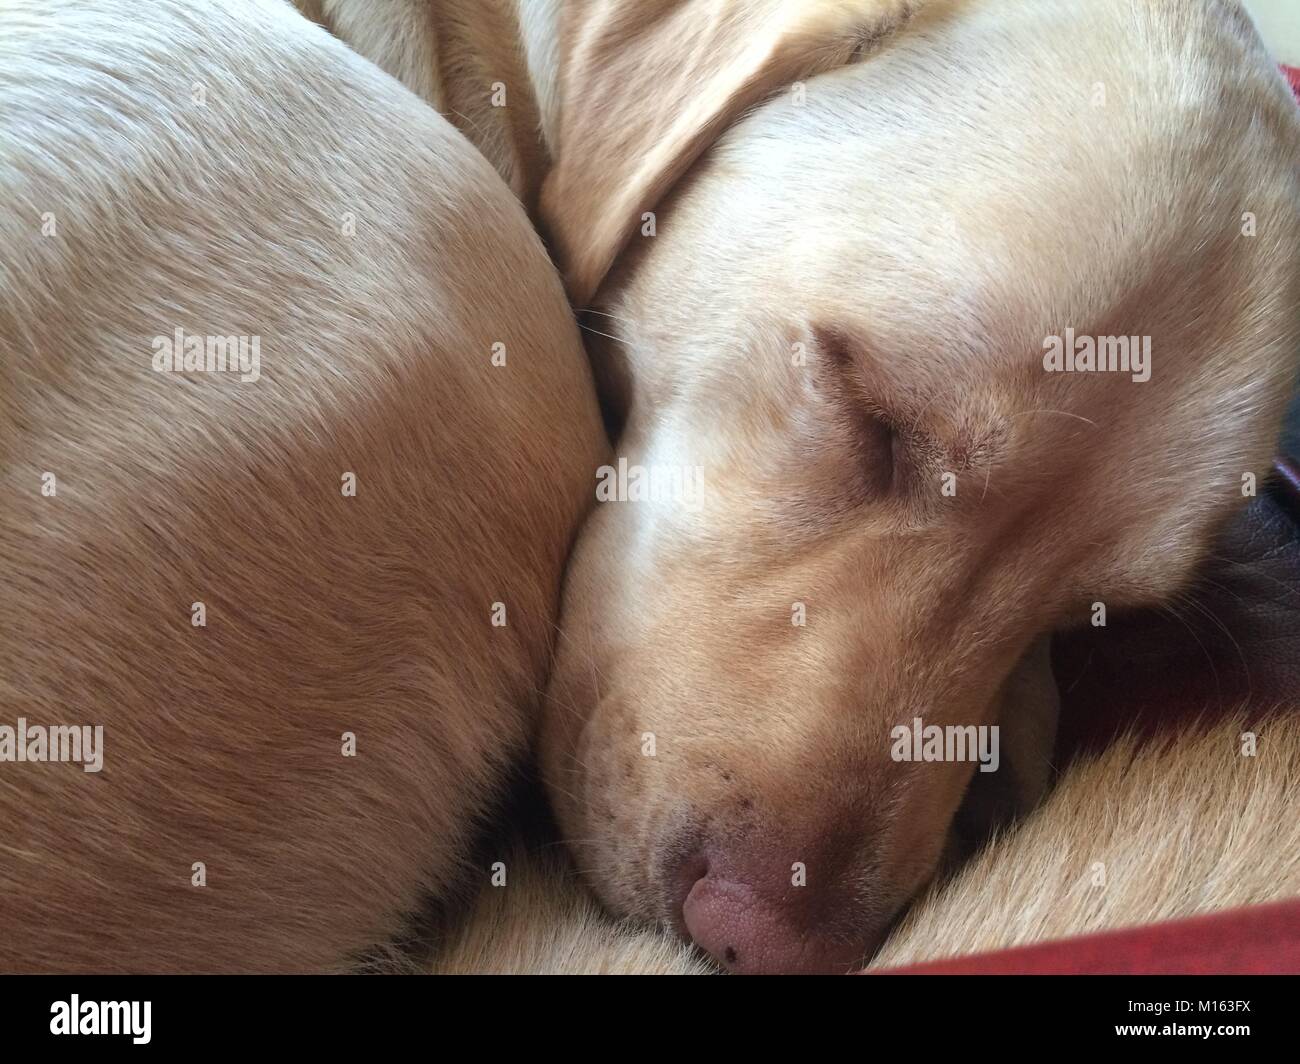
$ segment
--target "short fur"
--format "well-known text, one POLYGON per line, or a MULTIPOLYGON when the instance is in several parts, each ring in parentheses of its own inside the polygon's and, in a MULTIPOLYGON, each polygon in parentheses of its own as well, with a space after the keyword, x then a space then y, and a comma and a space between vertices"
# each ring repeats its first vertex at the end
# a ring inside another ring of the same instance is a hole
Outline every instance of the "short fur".
MULTIPOLYGON (((938 884, 917 901, 871 963, 871 968, 887 968, 1223 910, 1300 896, 1300 822, 1294 814, 1295 794, 1300 785, 1300 707, 1293 706, 1261 725, 1244 714, 1151 743, 1123 737, 1098 755, 1070 766, 1047 801, 1030 817, 994 841, 954 878, 938 884), (1242 756, 1242 733, 1249 727, 1259 735, 1257 756, 1242 756)), ((695 974, 717 970, 697 953, 682 950, 676 935, 616 921, 601 913, 554 850, 526 851, 502 856, 510 872, 505 888, 485 887, 462 929, 442 946, 434 972, 695 974)))
MULTIPOLYGON (((706 95, 702 129, 732 123, 654 208, 654 226, 633 237, 592 301, 590 351, 620 431, 615 451, 629 469, 697 471, 697 498, 601 503, 589 518, 568 571, 560 648, 541 742, 542 769, 562 827, 588 879, 613 912, 681 927, 741 970, 839 970, 863 954, 932 874, 974 768, 970 761, 899 762, 890 736, 917 718, 946 727, 1012 726, 1025 710, 999 697, 1007 676, 1037 639, 1108 610, 1166 601, 1186 585, 1251 477, 1265 477, 1295 373, 1300 289, 1300 121, 1286 86, 1236 4, 973 0, 925 5, 866 59, 784 88, 742 116, 732 94, 706 95), (1152 374, 1046 372, 1045 338, 1068 333, 1148 337, 1152 374)), ((573 227, 565 261, 584 292, 613 245, 601 226, 573 227)), ((668 60, 629 31, 622 45, 629 91, 650 100, 668 60)), ((600 217, 604 177, 641 163, 617 148, 592 157, 589 208, 600 217)), ((561 128, 613 105, 586 94, 564 97, 561 128)), ((626 198, 610 194, 611 216, 626 224, 626 198)), ((569 82, 590 83, 579 52, 569 82)))
MULTIPOLYGON (((592 301, 612 342, 593 350, 629 461, 705 465, 713 489, 702 512, 603 506, 582 535, 543 735, 543 768, 567 838, 606 905, 642 920, 680 921, 682 872, 743 855, 775 874, 804 857, 822 885, 806 918, 832 937, 864 947, 932 874, 971 767, 891 765, 884 736, 898 719, 1019 724, 1008 681, 1050 628, 1084 619, 1088 604, 1160 601, 1186 581, 1249 473, 1262 474, 1290 380, 1299 266, 1294 108, 1235 3, 823 0, 807 3, 636 0, 431 5, 302 0, 306 12, 448 114, 538 217, 579 304, 592 301), (1043 335, 1063 327, 1153 334, 1162 360, 1150 385, 1044 377, 1033 365, 1043 335), (933 491, 940 472, 957 471, 963 493, 949 506, 933 491), (896 444, 914 490, 889 495, 896 444), (810 609, 805 632, 788 625, 793 602, 810 609), (657 215, 654 239, 635 237, 647 210, 657 215)), ((398 928, 401 913, 453 882, 469 829, 528 739, 528 707, 544 674, 558 571, 601 448, 573 330, 538 246, 488 166, 410 94, 276 4, 182 3, 79 5, 27 0, 8 9, 0 61, 0 137, 7 138, 0 250, 0 449, 11 507, 0 519, 5 710, 106 723, 111 760, 102 776, 6 771, 0 816, 18 825, 0 864, 0 899, 24 898, 0 967, 333 968, 398 928), (154 332, 207 326, 279 343, 257 392, 207 378, 159 379, 132 357, 154 332), (502 338, 522 376, 503 389, 486 356, 502 338), (355 204, 360 240, 340 243, 335 225, 355 204), (64 244, 34 235, 46 210, 59 217, 64 244), (337 756, 342 731, 357 731, 361 758, 337 756), (496 599, 512 608, 506 631, 486 624, 496 599), (341 502, 337 481, 356 469, 359 497, 341 502), (207 600, 209 628, 188 627, 193 600, 207 600), (61 495, 39 496, 41 471, 54 469, 61 495), (207 109, 188 108, 189 83, 205 85, 207 109), (210 887, 189 885, 196 860, 209 863, 210 887)))
POLYGON ((409 92, 281 2, 18 0, 0 14, 0 639, 0 723, 103 725, 104 770, 85 774, 77 764, 0 763, 0 971, 337 971, 399 932, 408 914, 460 883, 469 839, 528 745, 547 668, 561 572, 603 443, 589 372, 561 286, 519 204, 466 139, 409 92), (187 333, 260 335, 261 380, 241 384, 232 374, 153 372, 151 337, 187 333), (206 627, 191 625, 195 602, 205 605, 206 627))

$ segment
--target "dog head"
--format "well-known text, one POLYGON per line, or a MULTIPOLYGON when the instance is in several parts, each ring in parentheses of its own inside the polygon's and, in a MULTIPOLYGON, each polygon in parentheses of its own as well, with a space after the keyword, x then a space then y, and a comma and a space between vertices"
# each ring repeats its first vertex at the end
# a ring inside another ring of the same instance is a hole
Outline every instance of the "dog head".
POLYGON ((1300 225, 1294 164, 1300 139, 1292 103, 1236 9, 1186 3, 1158 13, 1123 1, 931 4, 900 32, 908 4, 763 5, 765 19, 740 31, 722 18, 677 25, 593 21, 571 52, 561 151, 542 201, 575 298, 591 305, 592 352, 616 426, 619 463, 601 472, 598 499, 571 563, 542 746, 543 774, 580 868, 613 910, 677 926, 733 971, 845 970, 861 958, 934 869, 972 774, 995 761, 995 726, 1019 721, 1015 676, 1046 632, 1175 595, 1252 478, 1263 478, 1293 372, 1300 225), (603 83, 591 66, 613 50, 601 30, 623 40, 616 83, 603 83), (796 30, 773 13, 799 7, 796 30))

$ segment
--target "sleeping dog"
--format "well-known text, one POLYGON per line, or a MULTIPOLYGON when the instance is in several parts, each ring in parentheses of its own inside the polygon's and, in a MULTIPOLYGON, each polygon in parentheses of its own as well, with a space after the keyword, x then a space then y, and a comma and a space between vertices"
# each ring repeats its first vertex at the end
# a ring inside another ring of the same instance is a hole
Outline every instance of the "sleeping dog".
MULTIPOLYGON (((826 61, 808 36, 828 29, 764 18, 690 21, 691 5, 594 5, 605 21, 573 25, 562 93, 559 178, 542 188, 542 207, 576 301, 594 311, 588 346, 618 431, 616 453, 632 466, 700 469, 702 500, 598 504, 571 560, 540 755, 552 800, 587 880, 612 911, 680 929, 731 972, 842 971, 859 963, 934 871, 975 767, 971 758, 900 759, 892 737, 900 726, 1023 729, 1042 713, 1008 678, 1030 671, 1052 629, 1104 622, 1107 610, 1167 600, 1187 582, 1222 520, 1266 471, 1295 368, 1300 267, 1300 122, 1285 86, 1238 6, 1215 2, 973 0, 917 6, 910 21, 867 36, 861 60, 807 77, 798 54, 826 61)), ((897 6, 797 4, 798 20, 897 6)))
POLYGON ((999 775, 1022 804, 1042 791, 1051 730, 1044 635, 1174 593, 1269 452, 1290 378, 1297 288, 1296 121, 1286 93, 1236 4, 1115 0, 552 2, 299 4, 354 52, 276 3, 157 4, 138 22, 121 5, 28 0, 10 10, 0 80, 7 106, 4 232, 4 474, 16 505, 4 514, 5 704, 43 723, 106 724, 103 773, 7 772, 0 810, 23 831, 0 865, 4 898, 25 898, 29 914, 0 956, 4 968, 334 968, 394 931, 423 894, 448 894, 472 824, 524 747, 546 663, 555 587, 570 533, 592 496, 602 448, 570 318, 509 186, 543 232, 593 338, 590 348, 621 467, 699 473, 699 497, 601 503, 582 532, 565 595, 556 665, 541 723, 541 764, 560 823, 595 891, 613 911, 676 927, 733 971, 842 971, 858 961, 933 872, 976 763, 890 757, 897 727, 1001 728, 999 775), (152 371, 151 336, 260 334, 258 380, 152 371), (1099 341, 1124 335, 1150 344, 1149 380, 1098 368, 1099 341), (1094 344, 1072 368, 1054 368, 1068 330, 1094 344), (93 928, 63 918, 91 908, 103 914, 93 928), (437 117, 442 109, 488 162, 437 117))
POLYGON ((540 754, 553 805, 587 880, 612 911, 677 928, 731 971, 841 971, 860 960, 935 869, 959 804, 979 797, 971 758, 897 758, 893 737, 910 726, 1002 735, 1001 803, 1025 807, 1045 788, 1055 700, 1044 643, 1054 628, 1105 621, 1106 610, 1167 600, 1188 580, 1220 523, 1265 471, 1295 366, 1298 126, 1290 97, 1238 3, 1192 0, 1155 6, 1124 0, 567 1, 434 6, 320 0, 325 24, 457 119, 536 215, 585 324, 618 460, 571 563, 540 754), (492 108, 488 86, 522 105, 492 108))

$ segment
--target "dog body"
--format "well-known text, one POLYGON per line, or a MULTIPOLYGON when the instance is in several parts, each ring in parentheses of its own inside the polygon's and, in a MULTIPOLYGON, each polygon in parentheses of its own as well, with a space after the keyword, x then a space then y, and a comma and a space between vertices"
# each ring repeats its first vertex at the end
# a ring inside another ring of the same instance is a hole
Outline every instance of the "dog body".
POLYGON ((469 836, 529 743, 549 659, 561 571, 604 442, 588 369, 561 286, 518 202, 465 138, 406 90, 281 3, 26 3, 6 5, 0 62, 0 452, 6 502, 0 517, 0 724, 102 727, 102 770, 52 763, 0 763, 0 970, 338 970, 400 932, 405 916, 462 881, 469 836))
POLYGON ((461 130, 483 154, 530 211, 534 210, 542 183, 549 172, 558 132, 558 73, 562 0, 441 0, 436 4, 419 0, 293 0, 298 8, 425 100, 461 130))
POLYGON ((1041 656, 1044 635, 1095 610, 1164 599, 1188 577, 1248 474, 1262 475, 1289 382, 1297 286, 1296 119, 1248 22, 1234 3, 1147 5, 1125 0, 737 3, 595 0, 429 4, 301 0, 298 7, 443 113, 483 155, 364 62, 277 9, 166 4, 130 58, 88 17, 46 0, 67 34, 44 66, 16 46, 0 62, 0 91, 25 101, 79 56, 81 111, 46 118, 104 159, 5 149, 41 168, 15 171, 3 308, 5 473, 18 504, 5 518, 5 702, 53 722, 87 689, 101 692, 81 716, 105 724, 106 769, 91 776, 11 775, 0 811, 24 825, 0 876, 43 907, 0 962, 95 968, 330 968, 392 933, 423 892, 445 896, 468 831, 529 735, 527 708, 544 674, 558 572, 602 450, 574 332, 550 270, 493 167, 549 239, 571 297, 609 341, 590 345, 623 468, 674 473, 700 493, 602 504, 584 529, 571 572, 541 738, 542 767, 563 829, 598 896, 616 913, 683 931, 731 971, 842 970, 857 962, 932 874, 975 765, 892 759, 893 729, 914 722, 1015 732, 1017 790, 1034 797, 1045 783, 1041 656), (99 367, 175 331, 261 336, 261 380, 247 397, 228 380, 99 367), (1137 336, 1124 373, 1051 369, 1049 339, 1079 334, 1114 352, 1112 338, 1137 336), (54 192, 99 235, 91 252, 35 243, 27 221, 54 192), (174 110, 177 124, 135 154, 110 150, 148 128, 141 115, 174 110), (207 111, 184 112, 185 92, 207 78, 207 111), (91 906, 108 915, 91 931, 65 918, 91 906), (122 66, 136 74, 125 90, 97 77, 122 66), (230 82, 220 71, 253 65, 255 82, 230 82), (62 494, 34 494, 49 470, 62 494), (213 41, 197 64, 184 44, 213 41), (348 213, 360 239, 337 239, 348 213), (238 162, 246 178, 211 181, 238 162))

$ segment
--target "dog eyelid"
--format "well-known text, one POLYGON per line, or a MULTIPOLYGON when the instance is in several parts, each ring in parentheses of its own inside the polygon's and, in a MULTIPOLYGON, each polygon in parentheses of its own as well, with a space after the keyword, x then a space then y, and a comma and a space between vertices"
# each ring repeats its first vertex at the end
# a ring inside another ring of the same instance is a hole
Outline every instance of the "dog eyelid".
POLYGON ((890 419, 869 406, 864 413, 864 429, 870 436, 870 459, 874 467, 874 479, 882 494, 889 494, 902 487, 906 452, 904 439, 890 419))
POLYGON ((858 376, 858 368, 851 349, 854 343, 841 331, 832 327, 813 327, 812 334, 825 359, 826 367, 834 381, 832 391, 837 400, 848 407, 866 468, 864 474, 879 495, 886 495, 902 487, 906 468, 907 442, 895 419, 872 397, 858 376))

